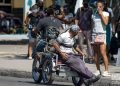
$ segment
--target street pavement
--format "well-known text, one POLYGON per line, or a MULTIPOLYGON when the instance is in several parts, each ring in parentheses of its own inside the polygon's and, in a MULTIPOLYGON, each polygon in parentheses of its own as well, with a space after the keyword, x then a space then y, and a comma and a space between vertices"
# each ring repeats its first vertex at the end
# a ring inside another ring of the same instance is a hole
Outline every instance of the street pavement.
MULTIPOLYGON (((28 60, 27 55, 27 47, 28 45, 26 44, 22 44, 24 45, 0 45, 0 75, 3 76, 10 76, 22 78, 30 78, 32 79, 31 73, 32 67, 32 60, 28 60)), ((119 86, 120 84, 120 67, 114 65, 114 63, 111 64, 111 62, 109 68, 111 75, 111 77, 102 77, 102 78, 99 82, 101 85, 98 86, 119 86)), ((97 71, 96 70, 95 64, 90 64, 86 63, 86 66, 93 72, 97 71)), ((63 77, 56 77, 56 80, 61 81, 72 81, 63 77)), ((103 72, 104 68, 102 64, 101 67, 101 68, 103 72)), ((98 85, 93 85, 96 86, 98 85)))
MULTIPOLYGON (((34 79, 22 78, 11 77, 5 76, 7 77, 3 76, 5 77, 1 76, 0 77, 0 86, 49 86, 47 85, 39 84, 35 84, 33 80, 34 79)), ((52 85, 48 85, 51 86, 73 86, 73 84, 68 82, 62 82, 54 81, 52 85)))

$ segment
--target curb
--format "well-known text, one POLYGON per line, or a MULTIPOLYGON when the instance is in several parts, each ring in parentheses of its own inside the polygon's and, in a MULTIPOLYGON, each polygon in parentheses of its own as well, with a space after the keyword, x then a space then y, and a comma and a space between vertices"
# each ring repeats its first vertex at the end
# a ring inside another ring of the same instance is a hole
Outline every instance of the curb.
MULTIPOLYGON (((32 80, 32 74, 33 73, 24 71, 10 70, 4 69, 0 69, 0 76, 8 76, 12 77, 25 78, 31 78, 32 80)), ((101 79, 97 82, 92 85, 93 86, 120 86, 120 81, 115 81, 109 80, 103 77, 101 77, 101 79)), ((69 77, 68 79, 64 77, 59 77, 55 76, 55 81, 66 82, 72 82, 72 81, 69 77)))
POLYGON ((27 34, 0 34, 0 44, 27 44, 29 39, 27 36, 27 34))
POLYGON ((15 52, 0 52, 0 55, 7 55, 5 56, 10 55, 22 55, 15 52))
MULTIPOLYGON (((4 69, 0 69, 0 76, 7 76, 21 78, 31 78, 32 80, 32 74, 33 73, 24 71, 10 70, 4 69)), ((70 82, 70 80, 67 80, 67 79, 63 77, 59 77, 55 76, 55 80, 57 81, 64 82, 70 82)))
POLYGON ((28 44, 29 40, 27 39, 23 39, 25 40, 0 40, 0 44, 5 44, 3 45, 8 44, 6 45, 10 44, 14 44, 12 45, 17 44, 22 44, 20 45, 24 44, 28 44))
POLYGON ((26 78, 32 78, 31 72, 20 71, 14 70, 10 69, 12 70, 2 69, 0 69, 0 76, 9 76, 13 77, 26 78))

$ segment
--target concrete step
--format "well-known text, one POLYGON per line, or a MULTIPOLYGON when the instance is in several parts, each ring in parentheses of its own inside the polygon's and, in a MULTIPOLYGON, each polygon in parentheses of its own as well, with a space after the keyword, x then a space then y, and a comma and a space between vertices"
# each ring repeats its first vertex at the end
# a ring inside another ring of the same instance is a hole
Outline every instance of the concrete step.
POLYGON ((27 34, 0 34, 0 44, 27 44, 28 43, 28 39, 27 34))

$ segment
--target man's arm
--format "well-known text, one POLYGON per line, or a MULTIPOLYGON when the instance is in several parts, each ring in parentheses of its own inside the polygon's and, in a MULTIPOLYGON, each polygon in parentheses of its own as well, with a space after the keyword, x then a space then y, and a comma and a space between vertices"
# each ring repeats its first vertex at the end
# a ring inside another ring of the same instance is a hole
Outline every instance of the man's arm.
POLYGON ((33 27, 32 31, 37 34, 41 29, 44 24, 44 20, 42 19, 40 19, 39 22, 36 27, 33 27))
POLYGON ((80 30, 79 32, 83 32, 82 31, 79 25, 80 21, 80 14, 81 8, 78 8, 77 12, 75 16, 75 24, 79 26, 80 30))
POLYGON ((61 52, 59 44, 56 42, 55 42, 52 44, 55 49, 57 52, 57 53, 61 54, 63 52, 61 52))
POLYGON ((108 16, 104 16, 103 13, 103 11, 102 10, 98 10, 98 12, 102 20, 105 25, 108 25, 109 19, 109 14, 108 16))
POLYGON ((24 23, 26 24, 24 25, 28 25, 30 21, 29 15, 27 11, 26 17, 24 23))
POLYGON ((79 21, 76 19, 75 20, 75 23, 77 26, 79 21))
POLYGON ((62 21, 66 24, 70 24, 75 21, 75 20, 74 16, 71 20, 66 20, 63 16, 62 18, 57 16, 56 18, 62 21))
POLYGON ((78 53, 80 55, 84 56, 85 55, 80 49, 78 44, 75 48, 75 49, 78 53))
POLYGON ((60 49, 60 45, 63 41, 63 37, 60 35, 56 40, 56 41, 52 43, 53 46, 57 52, 58 53, 59 53, 63 60, 67 60, 68 57, 66 53, 62 52, 60 49))
POLYGON ((75 24, 78 25, 79 24, 80 14, 80 8, 78 8, 78 9, 75 16, 75 24))
POLYGON ((55 49, 61 56, 63 60, 67 60, 68 56, 67 58, 67 54, 61 51, 60 48, 59 44, 56 42, 52 44, 54 45, 53 46, 55 49))

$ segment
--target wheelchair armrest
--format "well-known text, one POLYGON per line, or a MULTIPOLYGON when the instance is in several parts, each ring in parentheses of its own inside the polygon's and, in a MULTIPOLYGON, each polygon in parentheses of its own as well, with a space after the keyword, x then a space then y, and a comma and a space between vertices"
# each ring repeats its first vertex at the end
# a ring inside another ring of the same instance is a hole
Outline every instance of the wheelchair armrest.
POLYGON ((64 66, 65 64, 61 61, 59 60, 57 63, 57 65, 64 66))

